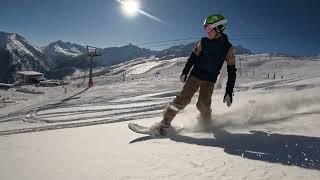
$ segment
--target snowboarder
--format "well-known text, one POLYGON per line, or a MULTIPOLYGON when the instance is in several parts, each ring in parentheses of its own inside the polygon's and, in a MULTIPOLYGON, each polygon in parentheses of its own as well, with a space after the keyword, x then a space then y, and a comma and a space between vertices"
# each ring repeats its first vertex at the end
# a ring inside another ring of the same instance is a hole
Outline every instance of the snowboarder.
POLYGON ((204 24, 204 29, 208 36, 209 37, 203 37, 193 50, 181 74, 180 79, 184 84, 183 89, 168 106, 164 112, 163 120, 151 126, 149 130, 150 134, 159 135, 166 135, 171 127, 171 122, 179 111, 185 108, 190 103, 193 96, 200 87, 198 101, 196 105, 200 113, 198 119, 200 124, 210 125, 211 121, 211 99, 215 83, 225 60, 227 63, 228 79, 226 87, 226 90, 223 101, 229 107, 231 106, 233 99, 233 91, 236 79, 235 52, 234 48, 228 39, 227 35, 223 33, 227 25, 227 20, 224 16, 217 14, 206 17, 204 24))

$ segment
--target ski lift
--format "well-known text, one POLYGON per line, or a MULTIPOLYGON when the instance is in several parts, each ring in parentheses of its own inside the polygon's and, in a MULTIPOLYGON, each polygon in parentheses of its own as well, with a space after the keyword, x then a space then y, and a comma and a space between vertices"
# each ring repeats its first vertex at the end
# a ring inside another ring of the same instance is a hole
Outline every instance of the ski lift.
POLYGON ((89 77, 88 88, 94 87, 93 86, 92 74, 92 70, 93 58, 95 57, 103 55, 99 53, 98 54, 97 49, 99 48, 91 46, 86 46, 87 48, 87 55, 90 59, 90 68, 89 77))

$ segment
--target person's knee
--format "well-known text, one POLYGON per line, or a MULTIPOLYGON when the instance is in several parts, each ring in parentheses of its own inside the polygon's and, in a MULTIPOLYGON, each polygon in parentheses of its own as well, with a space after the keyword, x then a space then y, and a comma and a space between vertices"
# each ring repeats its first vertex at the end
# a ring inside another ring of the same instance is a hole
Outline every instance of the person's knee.
POLYGON ((182 98, 178 96, 170 105, 171 105, 180 110, 184 109, 191 101, 191 98, 182 98))

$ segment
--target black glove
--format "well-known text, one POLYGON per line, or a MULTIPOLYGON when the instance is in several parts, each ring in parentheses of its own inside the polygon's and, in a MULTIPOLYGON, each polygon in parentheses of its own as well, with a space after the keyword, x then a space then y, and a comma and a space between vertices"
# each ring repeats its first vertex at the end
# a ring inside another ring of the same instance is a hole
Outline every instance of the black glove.
POLYGON ((230 107, 232 103, 233 99, 233 90, 235 85, 236 77, 236 73, 237 69, 236 69, 235 65, 227 65, 228 75, 228 79, 226 88, 226 92, 223 100, 224 103, 227 102, 227 106, 230 107))
POLYGON ((182 73, 180 77, 180 81, 183 83, 185 83, 188 75, 183 73, 182 73))
POLYGON ((223 103, 227 103, 227 105, 229 108, 232 104, 233 100, 233 93, 227 92, 226 92, 224 96, 223 103))

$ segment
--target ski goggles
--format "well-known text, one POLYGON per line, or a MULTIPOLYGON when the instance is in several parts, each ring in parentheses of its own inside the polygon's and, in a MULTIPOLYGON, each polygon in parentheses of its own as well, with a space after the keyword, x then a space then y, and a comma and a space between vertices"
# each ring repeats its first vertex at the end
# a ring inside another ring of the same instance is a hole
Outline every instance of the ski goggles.
POLYGON ((208 24, 204 25, 204 28, 205 32, 210 33, 214 28, 219 26, 220 25, 226 24, 229 22, 225 19, 223 20, 222 20, 212 24, 208 24))

